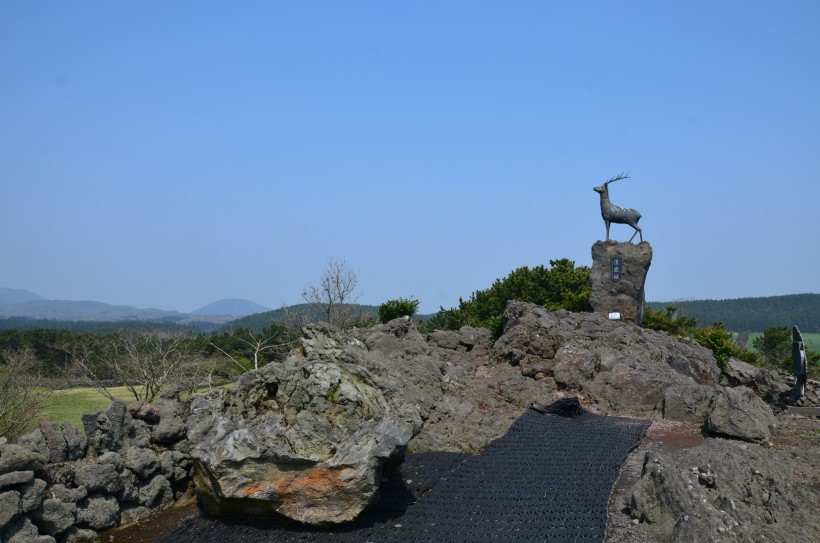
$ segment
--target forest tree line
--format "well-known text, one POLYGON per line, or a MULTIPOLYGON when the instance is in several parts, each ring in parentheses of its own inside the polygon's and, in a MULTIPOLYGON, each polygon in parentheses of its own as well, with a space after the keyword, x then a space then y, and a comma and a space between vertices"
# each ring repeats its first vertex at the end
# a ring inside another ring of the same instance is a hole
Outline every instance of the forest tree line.
POLYGON ((738 332, 759 332, 768 327, 786 325, 797 325, 802 332, 820 333, 820 294, 797 294, 790 295, 717 300, 700 300, 661 302, 648 302, 647 307, 663 310, 669 306, 673 306, 680 312, 704 325, 716 322, 722 322, 726 328, 738 332))

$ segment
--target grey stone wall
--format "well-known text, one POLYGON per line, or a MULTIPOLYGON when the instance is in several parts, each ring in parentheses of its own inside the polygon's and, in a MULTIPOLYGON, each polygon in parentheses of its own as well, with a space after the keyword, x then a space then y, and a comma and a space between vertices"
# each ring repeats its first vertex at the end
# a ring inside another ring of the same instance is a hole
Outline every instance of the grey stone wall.
POLYGON ((41 421, 38 429, 20 438, 17 444, 0 442, 0 543, 48 543, 81 541, 94 538, 100 532, 140 518, 185 496, 191 495, 191 458, 188 454, 184 417, 186 412, 175 391, 170 391, 153 404, 140 402, 127 408, 122 401, 113 401, 104 412, 83 416, 84 432, 68 423, 58 425, 47 420, 41 421))

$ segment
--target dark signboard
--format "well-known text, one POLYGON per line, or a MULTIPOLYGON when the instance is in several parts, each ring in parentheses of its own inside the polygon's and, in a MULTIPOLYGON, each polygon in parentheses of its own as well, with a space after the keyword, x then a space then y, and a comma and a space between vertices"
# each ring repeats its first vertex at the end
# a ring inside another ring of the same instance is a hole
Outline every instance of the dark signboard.
POLYGON ((622 258, 616 257, 611 259, 611 279, 614 281, 618 281, 622 278, 623 268, 622 258))

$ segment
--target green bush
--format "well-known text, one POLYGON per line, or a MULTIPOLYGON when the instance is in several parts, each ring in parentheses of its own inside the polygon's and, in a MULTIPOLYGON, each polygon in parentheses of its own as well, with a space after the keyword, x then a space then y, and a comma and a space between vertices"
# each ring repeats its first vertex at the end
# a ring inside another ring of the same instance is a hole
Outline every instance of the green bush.
POLYGON ((641 327, 665 332, 671 335, 694 338, 699 344, 712 350, 719 367, 724 371, 728 366, 728 360, 730 356, 754 365, 760 365, 759 357, 753 352, 738 344, 733 337, 733 333, 727 330, 722 322, 717 322, 707 327, 699 327, 696 319, 680 314, 678 309, 673 306, 667 306, 664 311, 646 307, 641 327))
POLYGON ((674 306, 667 306, 664 311, 648 307, 645 308, 642 325, 645 328, 666 332, 671 335, 675 335, 685 337, 691 337, 697 328, 697 321, 694 319, 679 313, 679 309, 674 306))
POLYGON ((712 350, 719 367, 722 369, 726 369, 728 365, 728 358, 734 355, 738 348, 733 339, 732 333, 726 330, 722 322, 718 322, 709 327, 703 327, 696 330, 694 334, 694 339, 702 345, 712 350))
POLYGON ((382 323, 386 323, 393 319, 406 316, 413 317, 417 313, 419 305, 419 301, 414 299, 398 298, 400 299, 389 300, 380 305, 379 310, 379 318, 382 323))
POLYGON ((574 262, 567 259, 550 260, 550 268, 540 265, 533 268, 525 267, 518 268, 502 279, 497 279, 490 288, 474 292, 467 301, 460 299, 458 308, 442 309, 425 324, 426 329, 457 329, 465 325, 484 327, 492 330, 495 337, 500 336, 503 330, 503 315, 507 302, 511 300, 534 303, 550 310, 564 309, 572 311, 591 311, 589 300, 589 268, 584 266, 576 268, 574 262))

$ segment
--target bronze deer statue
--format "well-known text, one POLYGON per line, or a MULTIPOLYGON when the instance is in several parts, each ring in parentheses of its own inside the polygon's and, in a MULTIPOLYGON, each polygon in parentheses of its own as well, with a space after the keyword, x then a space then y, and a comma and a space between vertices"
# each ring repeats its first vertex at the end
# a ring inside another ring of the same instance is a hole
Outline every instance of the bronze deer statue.
POLYGON ((609 233, 611 223, 626 224, 634 228, 635 231, 629 241, 630 243, 634 238, 634 234, 639 234, 642 243, 642 232, 638 225, 641 215, 637 210, 618 206, 611 203, 608 192, 608 185, 613 182, 630 177, 622 173, 618 176, 613 177, 600 186, 594 187, 594 191, 600 194, 600 198, 601 214, 604 220, 606 227, 606 241, 609 241, 610 237, 609 233))

